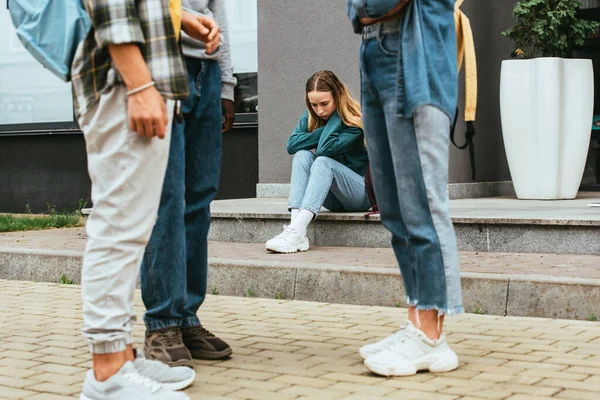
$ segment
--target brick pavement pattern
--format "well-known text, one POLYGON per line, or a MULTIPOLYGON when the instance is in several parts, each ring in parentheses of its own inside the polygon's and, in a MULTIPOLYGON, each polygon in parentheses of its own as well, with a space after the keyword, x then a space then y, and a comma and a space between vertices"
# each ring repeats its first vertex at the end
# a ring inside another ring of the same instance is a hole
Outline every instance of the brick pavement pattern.
MULTIPOLYGON (((209 296, 198 314, 207 327, 228 341, 234 347, 234 357, 225 361, 196 362, 197 379, 187 392, 192 399, 337 399, 469 400, 482 399, 530 400, 558 399, 598 400, 600 391, 600 323, 591 322, 476 315, 465 315, 446 321, 451 344, 460 357, 461 365, 457 371, 444 374, 423 373, 407 378, 382 378, 369 373, 363 366, 357 352, 360 345, 378 340, 394 331, 406 316, 405 309, 330 304, 280 300, 209 296)), ((0 280, 0 399, 26 399, 30 400, 78 398, 86 370, 91 366, 87 345, 81 335, 80 286, 0 280)), ((135 332, 136 344, 142 343, 143 327, 138 322, 135 332)), ((143 308, 138 290, 135 303, 140 316, 143 308)))

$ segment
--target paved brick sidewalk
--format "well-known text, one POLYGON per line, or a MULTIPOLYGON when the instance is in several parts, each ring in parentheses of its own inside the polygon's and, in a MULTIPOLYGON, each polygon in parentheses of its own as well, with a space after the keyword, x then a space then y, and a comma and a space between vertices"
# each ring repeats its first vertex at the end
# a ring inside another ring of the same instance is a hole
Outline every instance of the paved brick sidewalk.
MULTIPOLYGON (((600 279, 600 256, 584 255, 513 253, 471 252, 460 252, 461 272, 505 274, 517 274, 600 279)), ((293 254, 267 254, 262 243, 229 243, 211 242, 209 246, 209 257, 234 260, 242 258, 248 261, 300 262, 320 265, 325 264, 387 268, 397 271, 397 265, 392 250, 379 248, 323 247, 313 246, 309 252, 293 254)), ((66 250, 83 251, 86 239, 83 227, 40 231, 0 233, 0 248, 18 248, 42 250, 66 250)))
MULTIPOLYGON (((449 400, 500 399, 521 400, 564 399, 597 400, 600 389, 600 323, 467 315, 449 320, 447 327, 453 345, 461 360, 461 369, 447 374, 420 374, 414 377, 387 379, 374 376, 365 370, 357 353, 359 345, 379 339, 394 330, 405 316, 405 311, 400 309, 216 296, 209 296, 199 315, 207 327, 230 342, 234 348, 234 357, 228 361, 196 363, 197 380, 187 391, 193 399, 367 399, 449 400)), ((62 399, 78 397, 85 371, 90 367, 90 358, 80 333, 81 317, 80 291, 78 286, 0 280, 0 399, 62 399)), ((142 327, 136 326, 136 343, 141 343, 142 327)), ((142 312, 139 291, 136 296, 137 311, 142 312)))

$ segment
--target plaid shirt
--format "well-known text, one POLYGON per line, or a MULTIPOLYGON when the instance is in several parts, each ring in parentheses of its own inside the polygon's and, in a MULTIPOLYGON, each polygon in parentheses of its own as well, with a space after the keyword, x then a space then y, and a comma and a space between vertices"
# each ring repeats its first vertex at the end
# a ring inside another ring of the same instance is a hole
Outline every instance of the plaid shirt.
POLYGON ((183 100, 188 98, 188 84, 186 71, 173 25, 168 0, 84 0, 85 6, 91 18, 93 27, 85 39, 78 47, 72 66, 72 85, 75 113, 78 117, 86 113, 99 99, 102 92, 114 85, 123 81, 113 64, 107 46, 114 44, 135 43, 139 45, 157 89, 163 97, 176 100, 183 100))

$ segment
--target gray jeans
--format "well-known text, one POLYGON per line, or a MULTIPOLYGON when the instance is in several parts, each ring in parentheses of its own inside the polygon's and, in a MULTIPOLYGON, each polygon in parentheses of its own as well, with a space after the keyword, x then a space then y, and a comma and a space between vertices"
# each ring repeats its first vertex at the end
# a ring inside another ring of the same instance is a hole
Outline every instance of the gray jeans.
POLYGON ((83 335, 87 338, 92 352, 98 354, 119 352, 125 350, 126 345, 132 343, 132 324, 136 319, 133 301, 136 282, 144 250, 155 223, 168 159, 174 101, 167 101, 167 108, 170 119, 165 140, 142 138, 128 128, 126 88, 117 84, 101 96, 99 103, 78 120, 85 137, 89 172, 92 183, 92 194, 93 208, 86 225, 87 243, 84 255, 82 273, 83 316, 84 322, 83 335))

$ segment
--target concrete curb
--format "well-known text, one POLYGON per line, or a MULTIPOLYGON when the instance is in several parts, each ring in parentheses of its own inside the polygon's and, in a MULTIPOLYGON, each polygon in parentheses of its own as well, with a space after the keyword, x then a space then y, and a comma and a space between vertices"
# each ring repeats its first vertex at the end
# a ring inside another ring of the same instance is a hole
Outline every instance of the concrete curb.
MULTIPOLYGON (((512 181, 499 181, 497 182, 454 183, 448 184, 447 191, 450 200, 459 199, 480 198, 502 196, 511 196, 515 194, 514 187, 512 181)), ((290 190, 290 184, 286 183, 259 183, 257 186, 257 198, 288 198, 290 190)))
MULTIPOLYGON (((329 264, 312 265, 307 263, 277 262, 262 262, 213 258, 209 260, 208 293, 245 297, 251 293, 253 297, 290 299, 344 304, 390 306, 404 305, 404 293, 401 278, 398 270, 387 268, 357 267, 329 264)), ((484 314, 587 320, 591 314, 600 311, 600 293, 600 279, 563 278, 531 275, 465 273, 461 274, 465 309, 469 313, 480 309, 484 314)), ((0 279, 59 282, 62 274, 80 284, 82 252, 72 251, 48 251, 8 248, 0 248, 0 279)))
MULTIPOLYGON (((485 223, 463 219, 454 223, 459 250, 489 252, 585 254, 600 254, 600 229, 585 221, 579 226, 575 225, 577 221, 570 221, 568 225, 551 224, 547 225, 532 225, 526 220, 522 225, 513 221, 500 223, 496 221, 485 223)), ((308 228, 307 235, 311 245, 324 246, 386 248, 391 246, 391 235, 381 222, 378 216, 366 218, 361 215, 333 214, 322 214, 308 228)), ((223 242, 263 243, 281 232, 282 225, 290 219, 288 215, 274 213, 270 215, 241 213, 235 215, 231 213, 214 213, 208 240, 223 242)))

